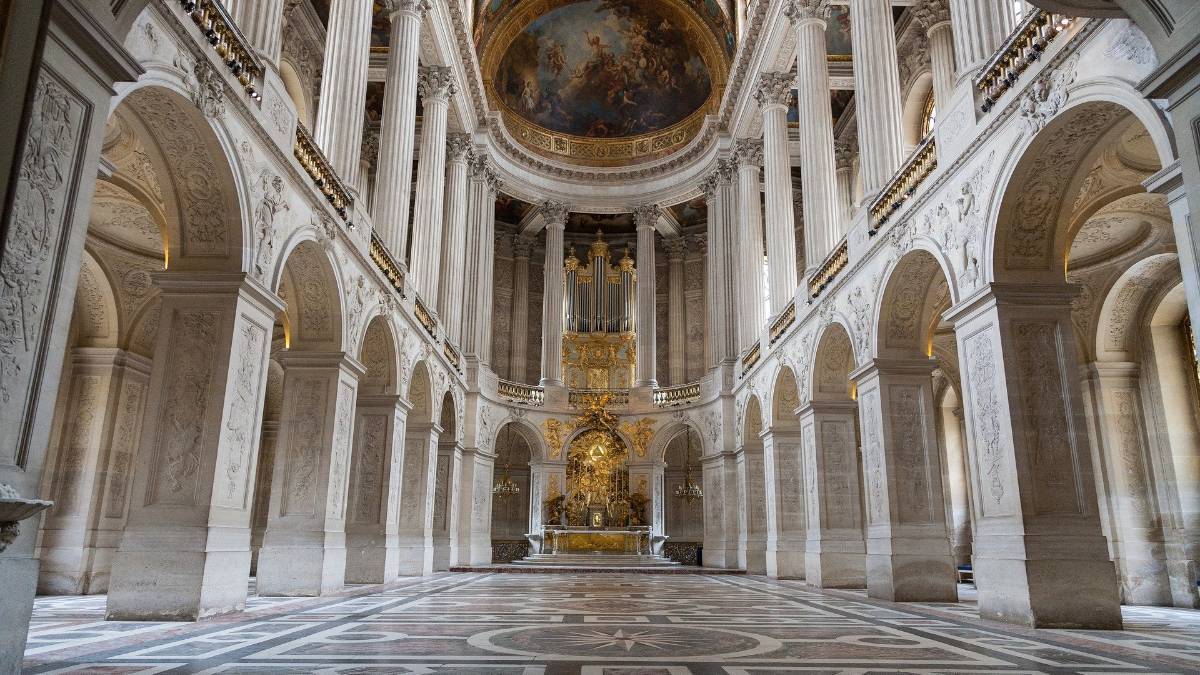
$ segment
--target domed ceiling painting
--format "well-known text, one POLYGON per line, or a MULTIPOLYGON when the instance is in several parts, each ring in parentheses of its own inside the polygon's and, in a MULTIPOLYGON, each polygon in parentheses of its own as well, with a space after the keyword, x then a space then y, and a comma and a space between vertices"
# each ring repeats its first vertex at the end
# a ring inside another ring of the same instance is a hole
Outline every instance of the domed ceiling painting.
POLYGON ((715 109, 729 65, 724 36, 714 30, 714 18, 681 0, 529 0, 516 4, 496 20, 496 29, 487 33, 483 67, 493 105, 501 110, 511 135, 538 152, 589 165, 619 165, 655 159, 679 149, 697 134, 707 113, 715 109))

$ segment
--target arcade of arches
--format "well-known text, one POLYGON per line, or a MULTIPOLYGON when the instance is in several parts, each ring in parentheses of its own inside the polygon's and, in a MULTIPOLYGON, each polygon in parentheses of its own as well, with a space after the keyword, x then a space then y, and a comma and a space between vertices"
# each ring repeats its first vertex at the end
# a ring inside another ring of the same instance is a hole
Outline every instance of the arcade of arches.
POLYGON ((1200 74, 1200 10, 1188 0, 25 0, 0 3, 0 183, 0 626, 0 672, 284 671, 477 672, 673 672, 762 672, 776 668, 1170 672, 1200 668, 1200 370, 1193 327, 1200 316, 1200 74))

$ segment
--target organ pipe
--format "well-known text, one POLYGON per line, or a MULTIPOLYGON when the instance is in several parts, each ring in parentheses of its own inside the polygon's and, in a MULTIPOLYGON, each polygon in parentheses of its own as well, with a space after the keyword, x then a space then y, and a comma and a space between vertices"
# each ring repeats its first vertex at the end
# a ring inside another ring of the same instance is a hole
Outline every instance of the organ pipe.
POLYGON ((630 333, 635 330, 636 302, 636 269, 628 247, 616 266, 612 264, 610 250, 601 233, 597 231, 597 237, 588 250, 586 264, 577 257, 573 247, 568 249, 564 264, 564 324, 567 332, 580 333, 630 333))

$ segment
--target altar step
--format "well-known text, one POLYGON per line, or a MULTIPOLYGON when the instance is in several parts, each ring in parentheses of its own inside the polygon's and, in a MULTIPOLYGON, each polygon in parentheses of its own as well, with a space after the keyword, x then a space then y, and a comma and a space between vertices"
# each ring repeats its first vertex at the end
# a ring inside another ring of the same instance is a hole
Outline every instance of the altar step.
POLYGON ((617 567, 679 567, 680 563, 658 555, 619 554, 611 553, 540 553, 531 555, 519 560, 513 561, 513 565, 537 565, 617 567))
POLYGON ((522 559, 500 564, 452 567, 451 572, 558 573, 625 573, 648 574, 744 574, 744 571, 696 567, 683 565, 675 561, 656 555, 617 554, 611 553, 561 553, 557 554, 534 554, 522 559))

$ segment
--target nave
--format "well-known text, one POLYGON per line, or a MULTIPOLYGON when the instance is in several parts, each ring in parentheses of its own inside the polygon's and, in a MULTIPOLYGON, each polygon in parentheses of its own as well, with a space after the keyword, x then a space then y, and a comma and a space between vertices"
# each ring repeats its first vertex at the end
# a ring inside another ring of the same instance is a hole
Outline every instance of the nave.
POLYGON ((869 599, 863 591, 820 591, 797 581, 782 581, 753 576, 584 574, 442 574, 381 586, 350 586, 341 596, 316 599, 250 597, 246 613, 194 624, 103 621, 104 596, 42 597, 36 603, 26 654, 26 673, 287 673, 511 673, 515 675, 645 675, 892 672, 957 673, 977 672, 1138 673, 1195 672, 1200 666, 1200 613, 1192 609, 1122 606, 1125 631, 1031 630, 978 619, 973 586, 959 585, 959 603, 888 603, 869 599))

